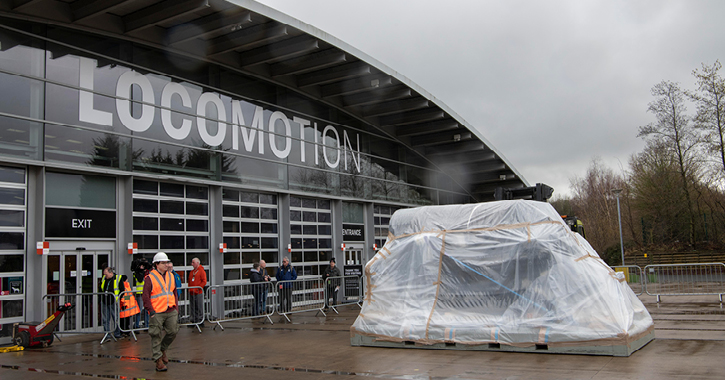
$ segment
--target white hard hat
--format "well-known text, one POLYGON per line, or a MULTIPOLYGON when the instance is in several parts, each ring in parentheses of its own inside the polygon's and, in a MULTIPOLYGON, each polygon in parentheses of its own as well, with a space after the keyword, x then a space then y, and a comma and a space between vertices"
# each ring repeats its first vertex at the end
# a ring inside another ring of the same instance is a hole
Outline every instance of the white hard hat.
POLYGON ((154 256, 153 260, 153 264, 154 263, 165 261, 169 261, 167 254, 163 252, 159 252, 154 256))

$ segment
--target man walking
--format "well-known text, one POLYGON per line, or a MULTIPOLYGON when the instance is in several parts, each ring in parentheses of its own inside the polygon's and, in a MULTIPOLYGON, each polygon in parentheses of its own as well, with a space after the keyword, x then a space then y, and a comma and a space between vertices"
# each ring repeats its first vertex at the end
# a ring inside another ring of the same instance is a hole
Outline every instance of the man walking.
POLYGON ((203 321, 203 290, 207 283, 207 278, 205 270, 200 264, 200 260, 197 258, 193 258, 191 262, 193 269, 189 274, 188 281, 190 299, 191 309, 191 323, 197 324, 203 321))
POLYGON ((152 357, 156 364, 156 371, 167 371, 168 358, 167 351, 170 345, 174 340, 179 329, 178 322, 178 295, 176 291, 175 279, 168 269, 170 262, 167 255, 163 252, 158 252, 153 259, 154 268, 146 278, 142 295, 144 307, 148 310, 150 317, 148 334, 151 338, 152 357), (162 338, 162 332, 166 333, 162 338))

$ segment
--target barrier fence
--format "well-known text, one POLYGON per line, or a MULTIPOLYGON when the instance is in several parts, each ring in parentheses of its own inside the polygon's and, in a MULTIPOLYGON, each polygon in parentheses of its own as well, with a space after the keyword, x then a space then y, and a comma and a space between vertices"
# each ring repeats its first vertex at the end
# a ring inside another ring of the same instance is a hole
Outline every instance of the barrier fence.
POLYGON ((270 316, 274 313, 277 293, 273 291, 272 283, 268 282, 262 282, 258 283, 248 283, 228 285, 220 285, 210 286, 206 293, 206 299, 211 300, 208 303, 207 313, 212 316, 210 322, 215 325, 214 328, 218 326, 223 330, 222 323, 228 322, 262 317, 273 323, 270 316))
POLYGON ((645 279, 643 276, 642 270, 639 266, 633 265, 626 265, 624 266, 613 266, 612 269, 617 272, 621 272, 623 273, 628 284, 633 291, 637 295, 642 295, 644 290, 645 284, 645 279))
POLYGON ((325 306, 330 308, 338 314, 336 307, 347 305, 355 304, 361 307, 364 294, 363 282, 363 277, 359 276, 341 276, 337 277, 331 277, 325 280, 325 306))
MULTIPOLYGON (((179 322, 181 326, 195 326, 200 333, 200 327, 206 319, 223 329, 222 323, 262 317, 273 323, 271 316, 276 312, 290 321, 289 315, 309 311, 316 311, 325 315, 327 306, 336 312, 339 306, 357 304, 360 308, 364 295, 364 276, 339 276, 323 280, 319 278, 288 281, 209 286, 206 290, 199 287, 179 287, 179 322)), ((116 339, 119 332, 128 333, 136 339, 136 332, 148 329, 148 319, 143 307, 140 294, 130 291, 124 291, 117 298, 111 293, 84 293, 48 294, 43 296, 44 310, 44 319, 53 314, 61 304, 70 303, 76 306, 66 312, 53 335, 64 334, 103 333, 102 344, 107 340, 116 339), (129 318, 119 319, 122 310, 120 300, 126 297, 135 297, 139 312, 129 318)), ((718 295, 721 304, 725 293, 725 263, 694 263, 690 264, 667 264, 649 265, 642 269, 635 265, 611 267, 615 271, 623 273, 628 284, 636 295, 641 295, 645 292, 661 301, 661 296, 702 295, 718 295)))
POLYGON ((92 333, 96 334, 103 333, 101 344, 107 339, 115 339, 114 334, 118 326, 118 316, 115 298, 113 293, 101 292, 97 293, 82 293, 48 294, 41 298, 45 306, 43 319, 47 319, 57 310, 58 306, 69 302, 76 306, 65 312, 54 333, 55 337, 59 334, 79 334, 92 333))
MULTIPOLYGON (((147 331, 149 324, 149 317, 147 312, 144 308, 141 295, 133 291, 124 291, 119 294, 118 302, 115 302, 114 316, 119 318, 119 325, 121 333, 129 334, 137 341, 136 333, 142 331, 147 331), (126 318, 121 318, 123 313, 129 313, 126 309, 130 307, 121 304, 123 300, 126 305, 130 297, 135 298, 136 310, 130 312, 132 315, 126 318)), ((204 302, 204 292, 203 288, 194 286, 195 287, 182 287, 176 289, 179 301, 177 306, 180 326, 193 326, 201 333, 200 326, 205 322, 204 302), (199 308, 195 316, 193 312, 197 310, 195 305, 191 305, 196 301, 199 308), (197 292, 201 298, 197 299, 193 293, 197 292)))
POLYGON ((695 264, 670 264, 648 265, 645 267, 646 279, 646 293, 657 297, 657 302, 661 302, 661 296, 694 295, 718 295, 721 304, 725 293, 725 264, 721 263, 699 263, 695 264))
POLYGON ((301 279, 286 281, 280 281, 275 284, 275 289, 277 293, 278 304, 276 305, 278 314, 283 316, 289 321, 289 314, 291 314, 317 310, 321 314, 326 315, 323 310, 325 306, 325 290, 323 287, 323 280, 319 278, 313 279, 301 279))

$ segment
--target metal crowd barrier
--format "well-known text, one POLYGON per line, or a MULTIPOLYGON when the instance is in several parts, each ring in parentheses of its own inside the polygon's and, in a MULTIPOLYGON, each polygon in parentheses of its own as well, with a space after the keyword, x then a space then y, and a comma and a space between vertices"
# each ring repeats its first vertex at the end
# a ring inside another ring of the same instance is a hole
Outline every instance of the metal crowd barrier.
POLYGON ((725 264, 721 263, 697 263, 693 264, 671 264, 649 265, 645 267, 646 280, 645 285, 645 290, 647 294, 657 296, 657 302, 661 302, 661 296, 680 295, 718 295, 721 303, 723 302, 723 294, 725 294, 725 264))
POLYGON ((195 286, 189 287, 183 285, 180 289, 182 294, 179 297, 179 322, 180 326, 191 326, 196 328, 199 333, 201 333, 201 329, 206 319, 206 315, 204 305, 206 304, 205 297, 205 293, 202 287, 195 286), (194 296, 190 290, 196 290, 201 297, 200 302, 198 305, 198 318, 195 318, 194 313, 196 310, 193 304, 192 296, 194 296))
POLYGON ((339 314, 336 308, 340 306, 355 304, 362 308, 362 303, 364 294, 363 289, 362 277, 358 276, 338 276, 336 277, 330 277, 324 281, 325 285, 325 307, 330 307, 334 312, 339 314))
POLYGON ((54 332, 55 338, 60 334, 83 334, 87 333, 104 334, 101 344, 107 339, 116 339, 113 334, 118 325, 117 304, 113 293, 100 292, 96 293, 81 293, 47 294, 42 297, 44 305, 44 319, 48 318, 57 310, 58 306, 69 302, 76 306, 65 312, 64 316, 54 332), (103 321, 108 318, 105 328, 103 321))
POLYGON ((248 283, 228 285, 216 285, 212 286, 207 289, 206 298, 210 300, 208 312, 212 317, 209 322, 215 324, 214 329, 218 326, 224 331, 222 323, 241 320, 263 317, 271 323, 273 323, 270 317, 275 311, 276 299, 276 295, 270 282, 260 282, 258 283, 248 283))
POLYGON ((323 310, 325 306, 325 290, 323 287, 323 282, 321 278, 313 279, 300 279, 288 281, 280 281, 276 283, 275 288, 278 294, 277 298, 279 302, 277 306, 277 310, 278 314, 283 316, 289 321, 289 314, 313 311, 326 315, 323 310))
MULTIPOLYGON (((175 290, 179 293, 178 302, 179 326, 193 326, 201 333, 200 325, 204 323, 205 319, 204 306, 204 290, 200 287, 187 287, 183 286, 175 290), (190 289, 196 289, 200 291, 202 296, 200 314, 200 320, 195 321, 191 313, 192 310, 190 289)), ((135 297, 139 312, 128 319, 120 318, 120 332, 131 335, 136 342, 137 340, 136 333, 142 331, 147 331, 149 318, 146 310, 144 309, 141 296, 137 295, 135 291, 124 291, 119 294, 119 300, 116 304, 115 309, 115 316, 120 316, 121 310, 121 306, 120 299, 128 296, 135 297)))
POLYGON ((633 291, 637 295, 642 295, 644 290, 644 284, 645 280, 642 272, 642 268, 636 265, 626 265, 624 266, 615 266, 611 267, 614 271, 623 273, 628 284, 633 291))

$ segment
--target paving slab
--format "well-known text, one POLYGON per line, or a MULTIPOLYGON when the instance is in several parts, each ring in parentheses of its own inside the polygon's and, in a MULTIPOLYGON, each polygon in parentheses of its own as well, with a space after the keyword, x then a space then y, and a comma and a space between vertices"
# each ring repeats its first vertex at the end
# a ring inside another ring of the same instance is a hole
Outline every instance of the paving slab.
MULTIPOLYGON (((382 379, 679 379, 708 379, 723 378, 725 363, 721 358, 725 352, 725 333, 720 320, 697 320, 693 329, 686 322, 686 314, 680 313, 680 320, 655 320, 656 339, 628 357, 473 351, 427 350, 351 346, 349 328, 360 310, 355 306, 346 306, 326 316, 313 312, 291 315, 291 323, 278 316, 273 317, 274 324, 263 323, 259 320, 226 323, 214 329, 208 324, 202 333, 183 327, 169 351, 171 361, 168 372, 156 373, 151 359, 150 341, 147 334, 140 334, 137 342, 131 339, 99 344, 100 335, 61 336, 62 341, 47 348, 0 354, 0 379, 64 379, 89 377, 123 379, 174 379, 181 378, 198 380, 228 378, 279 379, 337 379, 355 377, 370 377, 382 379)), ((686 313, 696 301, 678 302, 686 313)), ((656 315, 657 306, 648 304, 648 309, 656 315)), ((708 308, 717 307, 708 299, 708 308)), ((667 307, 671 311, 676 311, 677 307, 667 307)))

